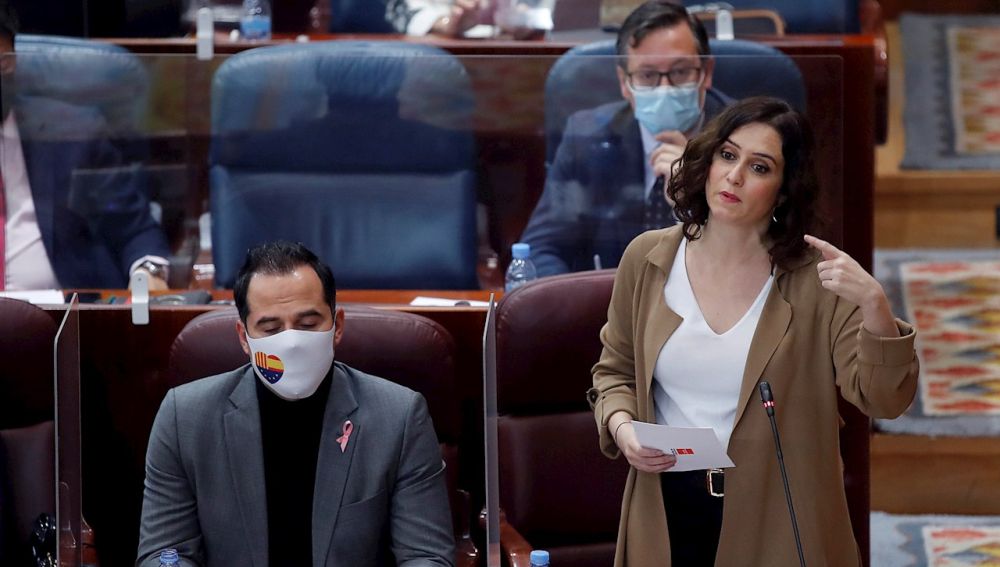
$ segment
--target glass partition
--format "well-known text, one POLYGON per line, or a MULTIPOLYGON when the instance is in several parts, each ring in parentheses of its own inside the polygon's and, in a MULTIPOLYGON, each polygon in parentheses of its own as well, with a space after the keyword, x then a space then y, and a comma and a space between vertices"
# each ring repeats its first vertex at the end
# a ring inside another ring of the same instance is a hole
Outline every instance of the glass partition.
MULTIPOLYGON (((844 241, 843 213, 871 193, 871 140, 858 133, 867 116, 846 115, 845 85, 866 86, 844 63, 841 45, 785 45, 788 55, 738 44, 713 45, 714 58, 675 63, 618 60, 608 42, 565 53, 570 46, 551 43, 454 42, 447 51, 419 42, 321 42, 260 47, 202 62, 189 55, 134 53, 105 42, 18 44, 15 74, 2 77, 5 115, 2 160, 23 163, 21 178, 5 177, 6 184, 32 196, 32 209, 17 209, 37 227, 15 255, 13 288, 122 289, 136 265, 157 273, 174 291, 213 291, 230 287, 248 247, 276 237, 303 241, 332 266, 340 289, 501 289, 512 244, 526 239, 541 274, 615 267, 627 243, 642 231, 672 222, 669 206, 650 217, 648 206, 666 184, 651 165, 652 153, 665 144, 681 145, 697 133, 711 131, 711 119, 734 100, 764 94, 780 96, 808 116, 815 134, 824 235, 844 241), (692 83, 695 110, 660 116, 647 105, 663 85, 692 83), (649 119, 642 127, 626 98, 641 99, 649 119), (170 271, 157 271, 162 258, 170 271)), ((86 367, 109 392, 95 392, 94 414, 104 427, 115 436, 108 446, 124 464, 115 474, 135 495, 117 498, 107 482, 87 485, 104 516, 101 539, 121 548, 111 556, 124 559, 134 554, 145 438, 165 383, 166 345, 161 347, 140 380, 114 375, 120 357, 133 364, 145 342, 169 344, 184 323, 173 311, 140 330, 118 319, 100 331, 128 336, 125 348, 99 347, 107 359, 86 367)), ((60 455, 78 468, 60 477, 69 489, 58 491, 73 542, 79 542, 79 405, 60 414, 64 424, 76 423, 77 436, 60 428, 60 455)), ((59 408, 80 396, 76 309, 70 308, 59 344, 63 363, 76 360, 76 373, 60 366, 59 379, 78 388, 60 395, 59 408)), ((473 493, 473 509, 497 510, 495 461, 462 481, 473 493)), ((496 386, 486 381, 485 435, 496 437, 496 386)), ((97 333, 87 333, 85 357, 97 357, 97 333)), ((208 302, 209 294, 179 293, 180 301, 208 302)), ((488 333, 485 347, 488 376, 494 355, 488 333)), ((491 522, 488 543, 496 543, 497 526, 491 522)), ((490 545, 483 551, 492 562, 497 550, 490 545)))
POLYGON ((75 293, 66 306, 54 343, 54 373, 56 449, 56 492, 57 496, 56 523, 58 527, 57 565, 73 567, 80 566, 85 543, 81 536, 82 504, 80 390, 80 362, 79 307, 75 293))
MULTIPOLYGON (((230 287, 248 246, 278 237, 305 242, 332 265, 341 289, 500 289, 511 244, 523 239, 534 245, 532 254, 542 274, 615 266, 626 243, 642 230, 665 222, 644 217, 655 177, 646 166, 651 149, 664 143, 648 135, 646 142, 624 96, 634 96, 610 43, 591 44, 568 55, 456 55, 418 43, 337 41, 262 47, 204 62, 183 55, 137 55, 108 44, 68 46, 18 45, 17 74, 4 77, 40 231, 33 252, 45 251, 49 265, 24 267, 27 287, 124 288, 130 270, 151 259, 154 272, 161 257, 169 262, 167 284, 173 289, 230 287)), ((816 132, 823 201, 833 211, 843 202, 843 64, 840 56, 741 55, 744 42, 716 42, 714 59, 694 62, 697 105, 680 124, 648 122, 648 128, 672 128, 690 137, 732 100, 760 94, 779 95, 807 113, 816 132)), ((14 160, 16 144, 6 143, 3 155, 14 160)), ((650 93, 638 94, 649 113, 650 93)))
POLYGON ((485 567, 499 567, 501 562, 499 473, 498 438, 497 375, 496 304, 491 293, 483 334, 483 394, 484 466, 484 481, 483 526, 485 545, 485 567))

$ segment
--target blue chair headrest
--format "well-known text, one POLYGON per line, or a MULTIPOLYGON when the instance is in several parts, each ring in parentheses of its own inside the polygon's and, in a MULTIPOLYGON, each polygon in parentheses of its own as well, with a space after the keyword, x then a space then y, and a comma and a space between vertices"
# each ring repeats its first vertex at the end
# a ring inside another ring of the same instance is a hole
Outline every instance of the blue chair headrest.
POLYGON ((807 95, 801 71, 793 59, 772 46, 745 40, 732 40, 728 41, 710 40, 711 53, 716 59, 713 86, 731 97, 738 99, 761 95, 767 95, 782 98, 798 110, 805 111, 807 95))
POLYGON ((435 171, 466 167, 473 151, 470 123, 474 101, 467 73, 455 57, 435 47, 398 42, 334 41, 253 49, 229 58, 217 71, 212 85, 212 131, 214 138, 212 163, 300 171, 362 171, 377 168, 393 167, 412 171, 435 171), (279 145, 273 141, 288 138, 279 145))
POLYGON ((276 237, 303 242, 331 265, 342 288, 375 288, 462 289, 476 286, 476 192, 474 138, 470 126, 474 101, 466 71, 455 57, 435 47, 402 43, 346 41, 258 48, 229 58, 215 74, 212 91, 212 145, 210 170, 213 249, 218 284, 231 285, 248 247, 276 237))
POLYGON ((16 36, 15 50, 17 54, 17 95, 19 99, 43 99, 51 103, 71 105, 75 107, 92 107, 101 113, 112 134, 131 133, 137 131, 144 111, 148 87, 148 74, 140 59, 122 47, 108 43, 65 37, 21 34, 16 36))

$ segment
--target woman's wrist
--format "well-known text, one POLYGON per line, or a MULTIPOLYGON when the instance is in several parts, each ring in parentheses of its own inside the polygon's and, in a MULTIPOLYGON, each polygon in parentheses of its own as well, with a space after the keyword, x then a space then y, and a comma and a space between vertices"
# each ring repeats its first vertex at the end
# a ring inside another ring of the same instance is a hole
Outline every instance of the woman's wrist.
POLYGON ((883 295, 881 300, 877 299, 862 307, 861 309, 863 326, 871 333, 883 337, 899 337, 899 330, 895 323, 895 319, 887 300, 883 295))
POLYGON ((615 444, 619 446, 617 439, 618 433, 622 426, 626 424, 630 424, 632 420, 630 419, 624 419, 618 423, 614 430, 613 437, 615 444))

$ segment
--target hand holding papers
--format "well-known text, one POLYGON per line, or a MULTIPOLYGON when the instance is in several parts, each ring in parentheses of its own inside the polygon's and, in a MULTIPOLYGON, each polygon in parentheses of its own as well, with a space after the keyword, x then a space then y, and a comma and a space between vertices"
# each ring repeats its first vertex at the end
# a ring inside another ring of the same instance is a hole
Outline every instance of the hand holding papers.
POLYGON ((673 427, 633 421, 632 424, 640 444, 644 447, 659 449, 665 453, 673 453, 677 459, 676 464, 668 470, 677 472, 713 468, 726 468, 735 466, 719 442, 712 428, 695 428, 673 427))

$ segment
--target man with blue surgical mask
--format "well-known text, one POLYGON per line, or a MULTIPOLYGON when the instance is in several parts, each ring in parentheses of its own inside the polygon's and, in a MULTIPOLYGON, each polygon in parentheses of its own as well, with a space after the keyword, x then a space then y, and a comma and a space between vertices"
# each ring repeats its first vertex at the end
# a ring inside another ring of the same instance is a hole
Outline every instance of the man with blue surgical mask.
POLYGON ((708 37, 703 25, 683 7, 665 0, 649 0, 635 9, 624 21, 617 38, 617 75, 623 100, 574 113, 568 120, 562 138, 547 176, 545 189, 520 240, 531 245, 533 261, 540 276, 592 269, 597 265, 606 268, 616 267, 627 244, 641 232, 674 224, 674 219, 663 189, 672 163, 681 156, 688 139, 732 100, 712 87, 714 60, 710 57, 708 37))
POLYGON ((155 420, 149 440, 137 566, 158 566, 163 550, 176 549, 183 566, 250 565, 275 567, 364 566, 405 565, 415 567, 441 567, 453 565, 454 542, 441 453, 424 397, 404 387, 361 372, 334 360, 335 348, 345 331, 344 311, 336 308, 334 279, 330 269, 300 243, 276 242, 251 249, 234 285, 234 297, 240 317, 236 332, 250 363, 235 370, 189 383, 168 391, 155 420))

